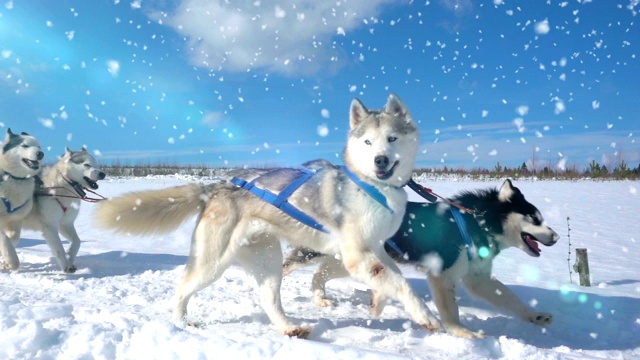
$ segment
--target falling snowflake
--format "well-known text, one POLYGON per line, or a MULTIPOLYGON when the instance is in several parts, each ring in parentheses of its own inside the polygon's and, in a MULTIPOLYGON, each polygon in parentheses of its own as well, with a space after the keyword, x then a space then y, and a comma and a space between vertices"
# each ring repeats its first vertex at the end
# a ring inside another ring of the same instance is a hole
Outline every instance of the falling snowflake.
POLYGON ((548 19, 546 19, 542 21, 535 24, 534 28, 536 33, 542 35, 549 33, 550 29, 548 19))

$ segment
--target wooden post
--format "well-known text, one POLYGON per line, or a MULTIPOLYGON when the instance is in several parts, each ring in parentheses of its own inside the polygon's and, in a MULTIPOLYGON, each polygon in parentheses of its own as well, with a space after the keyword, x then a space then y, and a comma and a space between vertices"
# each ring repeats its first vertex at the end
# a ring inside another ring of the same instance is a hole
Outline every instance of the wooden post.
POLYGON ((580 286, 591 286, 590 281, 590 276, 588 260, 587 249, 585 248, 576 248, 576 261, 574 265, 573 264, 573 268, 579 275, 580 286))

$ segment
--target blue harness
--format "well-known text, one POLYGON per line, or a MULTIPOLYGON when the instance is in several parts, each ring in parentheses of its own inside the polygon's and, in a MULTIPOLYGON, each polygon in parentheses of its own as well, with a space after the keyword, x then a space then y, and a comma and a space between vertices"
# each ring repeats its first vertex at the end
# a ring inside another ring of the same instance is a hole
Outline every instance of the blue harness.
POLYGON ((464 241, 466 250, 467 250, 468 260, 472 260, 473 256, 472 248, 473 246, 473 241, 467 230, 467 225, 465 220, 461 213, 458 209, 451 207, 450 210, 457 225, 462 237, 464 241))
MULTIPOLYGON (((5 206, 8 213, 13 213, 17 211, 23 207, 28 203, 30 199, 28 199, 21 205, 15 208, 12 207, 10 200, 4 197, 0 197, 0 198, 5 206)), ((25 180, 29 178, 27 177, 18 177, 4 170, 0 170, 3 173, 15 180, 25 180)), ((3 174, 0 178, 0 182, 1 182, 5 179, 6 179, 3 174)))
MULTIPOLYGON (((313 218, 300 210, 288 202, 288 198, 301 186, 313 176, 316 174, 316 171, 302 168, 297 170, 303 174, 283 189, 277 195, 270 191, 265 189, 258 188, 255 183, 261 177, 258 177, 249 182, 241 178, 234 177, 230 180, 233 184, 249 191, 263 200, 279 209, 286 214, 300 222, 317 230, 326 233, 330 233, 325 227, 313 218)), ((395 212, 388 205, 386 197, 375 187, 361 180, 356 174, 352 172, 345 166, 339 166, 351 180, 355 183, 366 193, 378 202, 392 213, 395 212)))
POLYGON ((12 207, 11 203, 7 198, 3 197, 0 198, 1 199, 5 206, 8 213, 13 213, 17 211, 26 205, 29 201, 29 199, 28 199, 21 205, 15 208, 12 207))

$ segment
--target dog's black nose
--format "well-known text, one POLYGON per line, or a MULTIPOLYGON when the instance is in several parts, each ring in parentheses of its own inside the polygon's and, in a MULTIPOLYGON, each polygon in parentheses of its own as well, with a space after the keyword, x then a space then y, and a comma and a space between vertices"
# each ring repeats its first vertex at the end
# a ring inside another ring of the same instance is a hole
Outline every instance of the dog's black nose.
POLYGON ((374 162, 377 168, 381 169, 385 169, 387 168, 389 164, 389 160, 387 156, 381 155, 374 157, 374 162))
POLYGON ((106 176, 107 175, 103 172, 99 172, 98 176, 99 180, 103 180, 106 176))
POLYGON ((44 157, 44 153, 42 151, 38 151, 36 155, 37 155, 37 159, 40 160, 42 160, 44 157))

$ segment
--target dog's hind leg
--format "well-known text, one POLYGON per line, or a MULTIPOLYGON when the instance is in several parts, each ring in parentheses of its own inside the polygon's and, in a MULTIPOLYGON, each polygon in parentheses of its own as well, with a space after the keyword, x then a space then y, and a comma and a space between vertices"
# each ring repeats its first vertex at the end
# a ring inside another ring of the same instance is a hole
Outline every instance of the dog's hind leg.
POLYGON ((324 307, 335 306, 334 302, 326 297, 325 285, 330 280, 349 276, 349 272, 345 268, 342 262, 331 256, 324 256, 323 261, 320 266, 313 275, 311 288, 313 293, 315 303, 319 306, 324 307))
POLYGON ((285 259, 283 263, 283 276, 286 276, 292 272, 300 268, 310 266, 315 264, 324 259, 325 255, 306 248, 301 247, 297 247, 292 249, 289 254, 285 259))
POLYGON ((238 248, 236 259, 240 265, 254 277, 259 287, 260 299, 261 306, 271 321, 279 331, 288 336, 302 338, 308 337, 311 329, 304 327, 293 325, 286 316, 282 307, 281 301, 280 290, 282 278, 282 252, 279 240, 266 233, 254 234, 249 240, 249 243, 238 248))
POLYGON ((174 321, 179 322, 186 321, 188 303, 193 294, 219 279, 230 264, 234 253, 234 247, 231 241, 236 231, 242 232, 237 223, 238 213, 229 210, 232 204, 225 204, 230 207, 222 210, 222 203, 217 203, 219 209, 208 208, 199 218, 193 234, 189 258, 183 279, 176 292, 176 306, 174 312, 174 321))

